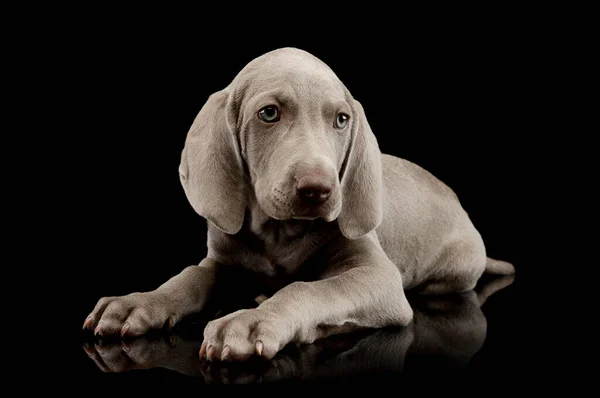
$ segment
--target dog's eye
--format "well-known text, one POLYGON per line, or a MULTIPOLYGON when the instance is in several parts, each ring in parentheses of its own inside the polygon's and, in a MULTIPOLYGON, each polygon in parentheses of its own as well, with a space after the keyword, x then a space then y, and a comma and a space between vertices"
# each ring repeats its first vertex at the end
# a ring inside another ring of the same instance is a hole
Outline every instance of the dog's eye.
POLYGON ((343 113, 339 113, 336 118, 334 125, 336 128, 341 129, 345 128, 347 125, 349 120, 349 116, 348 115, 343 113))
POLYGON ((262 108, 258 111, 258 117, 263 121, 269 123, 273 123, 278 121, 280 117, 279 112, 277 107, 273 105, 269 105, 262 108))

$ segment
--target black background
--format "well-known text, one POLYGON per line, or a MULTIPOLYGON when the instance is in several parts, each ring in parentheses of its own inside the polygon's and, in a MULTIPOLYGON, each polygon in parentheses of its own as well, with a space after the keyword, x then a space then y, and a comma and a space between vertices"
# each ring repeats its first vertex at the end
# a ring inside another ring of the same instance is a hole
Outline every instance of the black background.
MULTIPOLYGON (((113 35, 96 32, 79 37, 68 31, 47 48, 55 65, 44 72, 66 101, 56 98, 59 138, 64 145, 56 159, 64 179, 54 187, 63 191, 57 221, 70 230, 66 236, 54 229, 58 243, 49 249, 64 262, 53 274, 65 286, 60 292, 67 302, 61 328, 71 337, 64 355, 66 371, 97 382, 121 381, 101 373, 82 351, 79 328, 100 297, 153 289, 188 265, 197 264, 206 253, 206 222, 192 210, 180 185, 177 169, 187 130, 209 95, 225 87, 246 63, 265 52, 285 45, 306 49, 329 65, 363 106, 382 151, 408 159, 424 167, 453 188, 484 239, 490 256, 512 262, 518 271, 515 283, 485 303, 489 327, 486 345, 473 360, 473 368, 485 371, 503 369, 512 374, 527 372, 533 363, 530 312, 534 276, 542 267, 536 261, 537 205, 541 187, 538 177, 544 169, 538 135, 547 130, 550 110, 544 106, 549 89, 543 51, 538 35, 516 34, 509 29, 482 33, 430 34, 424 32, 401 38, 388 37, 384 45, 326 40, 317 45, 296 41, 254 40, 251 45, 223 39, 206 40, 204 34, 154 34, 129 31, 113 35)), ((168 373, 151 373, 151 377, 138 376, 134 381, 172 379, 168 373)))

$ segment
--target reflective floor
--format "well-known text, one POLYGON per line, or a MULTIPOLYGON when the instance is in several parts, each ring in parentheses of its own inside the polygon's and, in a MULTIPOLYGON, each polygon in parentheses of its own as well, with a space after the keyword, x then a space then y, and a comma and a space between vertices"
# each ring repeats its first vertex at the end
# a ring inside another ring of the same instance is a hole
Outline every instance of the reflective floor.
MULTIPOLYGON (((80 375, 100 383, 132 383, 165 381, 203 383, 290 383, 388 380, 399 375, 450 371, 487 372, 502 368, 507 375, 525 365, 519 358, 524 340, 520 333, 518 297, 515 293, 513 276, 482 279, 474 291, 461 294, 433 297, 408 296, 415 311, 414 322, 409 327, 362 331, 329 337, 309 345, 289 345, 270 361, 256 359, 245 363, 210 363, 199 359, 198 354, 202 339, 202 332, 207 320, 187 319, 170 332, 159 331, 144 337, 125 340, 104 340, 82 333, 80 375)), ((222 310, 214 316, 224 315, 222 310)))

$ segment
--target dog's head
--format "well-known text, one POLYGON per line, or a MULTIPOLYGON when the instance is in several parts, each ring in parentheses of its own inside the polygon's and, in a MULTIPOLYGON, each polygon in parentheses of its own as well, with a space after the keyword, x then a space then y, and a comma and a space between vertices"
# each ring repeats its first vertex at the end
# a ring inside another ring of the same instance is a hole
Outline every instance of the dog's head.
POLYGON ((382 219, 381 193, 382 189, 381 162, 379 148, 361 106, 326 64, 304 51, 288 47, 270 52, 252 61, 239 73, 228 87, 210 96, 189 130, 179 169, 181 181, 189 200, 195 211, 226 233, 237 233, 242 226, 249 195, 253 194, 263 211, 272 218, 280 220, 322 218, 327 221, 337 220, 343 235, 352 239, 363 236, 378 226, 382 219))

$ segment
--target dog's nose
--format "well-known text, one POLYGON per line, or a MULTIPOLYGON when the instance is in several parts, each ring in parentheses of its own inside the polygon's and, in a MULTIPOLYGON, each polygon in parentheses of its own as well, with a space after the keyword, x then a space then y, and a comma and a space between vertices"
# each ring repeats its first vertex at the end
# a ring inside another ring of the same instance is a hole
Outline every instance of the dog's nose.
POLYGON ((296 193, 304 203, 311 205, 318 205, 327 201, 331 195, 333 189, 333 185, 329 179, 322 176, 305 176, 298 179, 296 187, 296 193))

